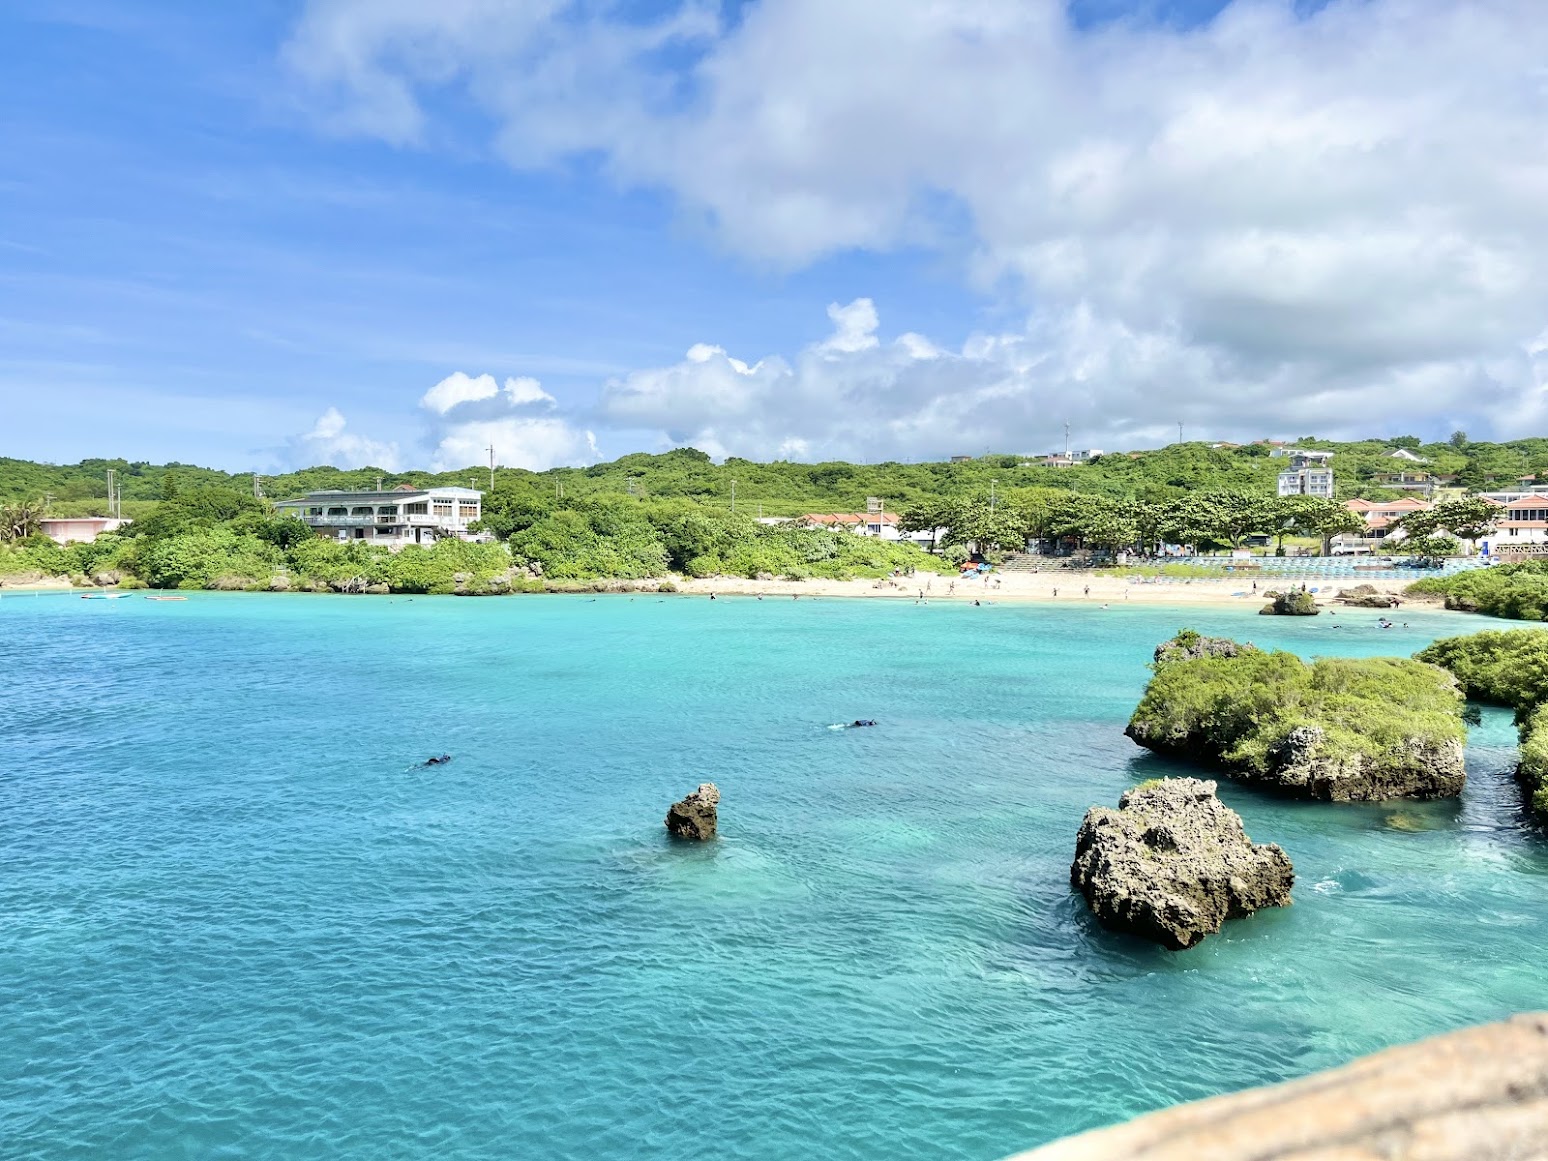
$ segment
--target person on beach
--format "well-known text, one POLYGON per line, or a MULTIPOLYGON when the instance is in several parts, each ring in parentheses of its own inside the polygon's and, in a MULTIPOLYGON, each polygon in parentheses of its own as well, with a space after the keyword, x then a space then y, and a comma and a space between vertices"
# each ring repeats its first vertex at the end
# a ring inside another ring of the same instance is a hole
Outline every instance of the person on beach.
POLYGON ((1084 587, 1084 596, 1089 597, 1090 593, 1090 588, 1089 584, 1084 587))

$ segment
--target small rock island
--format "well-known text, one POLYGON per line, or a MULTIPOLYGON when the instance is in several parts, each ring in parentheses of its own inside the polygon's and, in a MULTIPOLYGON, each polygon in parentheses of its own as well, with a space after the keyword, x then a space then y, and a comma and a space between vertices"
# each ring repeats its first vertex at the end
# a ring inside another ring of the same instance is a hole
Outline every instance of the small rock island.
POLYGON ((703 783, 693 792, 671 806, 664 821, 668 830, 674 837, 691 840, 706 840, 716 838, 718 823, 718 805, 720 793, 715 783, 703 783))
POLYGON ((1108 928, 1149 938, 1173 950, 1187 949, 1220 929, 1226 920, 1247 916, 1264 907, 1289 905, 1294 876, 1291 860, 1277 844, 1252 844, 1239 815, 1217 799, 1215 782, 1183 777, 1144 784, 1124 793, 1117 809, 1091 807, 1079 829, 1071 878, 1099 922, 1108 928))
POLYGON ((1315 597, 1305 590, 1292 589, 1286 592, 1274 593, 1270 602, 1258 611, 1263 615, 1312 616, 1320 614, 1315 597))
POLYGON ((1436 665, 1400 658, 1322 658, 1308 664, 1289 652, 1271 652, 1186 630, 1157 649, 1152 679, 1125 732, 1138 744, 1159 753, 1212 766, 1235 778, 1288 796, 1323 801, 1377 801, 1398 798, 1432 799, 1459 795, 1465 782, 1463 700, 1457 679, 1436 665))

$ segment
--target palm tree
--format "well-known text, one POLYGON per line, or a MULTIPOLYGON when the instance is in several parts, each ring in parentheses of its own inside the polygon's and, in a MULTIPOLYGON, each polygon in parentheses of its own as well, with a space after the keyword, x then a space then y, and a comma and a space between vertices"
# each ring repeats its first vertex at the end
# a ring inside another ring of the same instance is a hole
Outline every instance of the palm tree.
POLYGON ((19 540, 37 534, 39 530, 39 524, 45 513, 44 501, 27 501, 23 500, 0 506, 0 540, 19 540))

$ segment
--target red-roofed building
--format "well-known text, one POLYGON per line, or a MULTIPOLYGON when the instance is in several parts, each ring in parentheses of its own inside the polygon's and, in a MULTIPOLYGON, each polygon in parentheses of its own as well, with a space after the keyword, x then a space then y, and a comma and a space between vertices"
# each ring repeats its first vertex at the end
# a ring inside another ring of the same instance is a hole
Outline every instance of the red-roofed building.
POLYGON ((1548 494, 1539 494, 1514 500, 1505 505, 1505 516, 1498 522, 1496 534, 1491 538, 1491 544, 1497 553, 1509 553, 1513 547, 1548 544, 1548 494))

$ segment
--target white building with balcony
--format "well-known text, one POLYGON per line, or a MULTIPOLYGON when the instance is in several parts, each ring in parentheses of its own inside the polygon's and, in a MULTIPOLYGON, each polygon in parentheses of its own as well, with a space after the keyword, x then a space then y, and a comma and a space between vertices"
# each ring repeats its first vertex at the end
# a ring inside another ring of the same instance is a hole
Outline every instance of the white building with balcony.
POLYGON ((1311 467, 1300 467, 1281 472, 1278 477, 1278 496, 1283 497, 1298 495, 1308 495, 1332 499, 1334 495, 1334 475, 1331 469, 1311 467))
POLYGON ((468 526, 481 518, 482 492, 464 487, 432 487, 424 489, 403 485, 391 491, 356 491, 328 490, 309 493, 302 498, 275 503, 278 513, 293 515, 314 528, 323 537, 342 540, 360 540, 396 549, 412 544, 429 545, 442 538, 455 537, 466 540, 487 540, 487 534, 471 534, 468 526))

